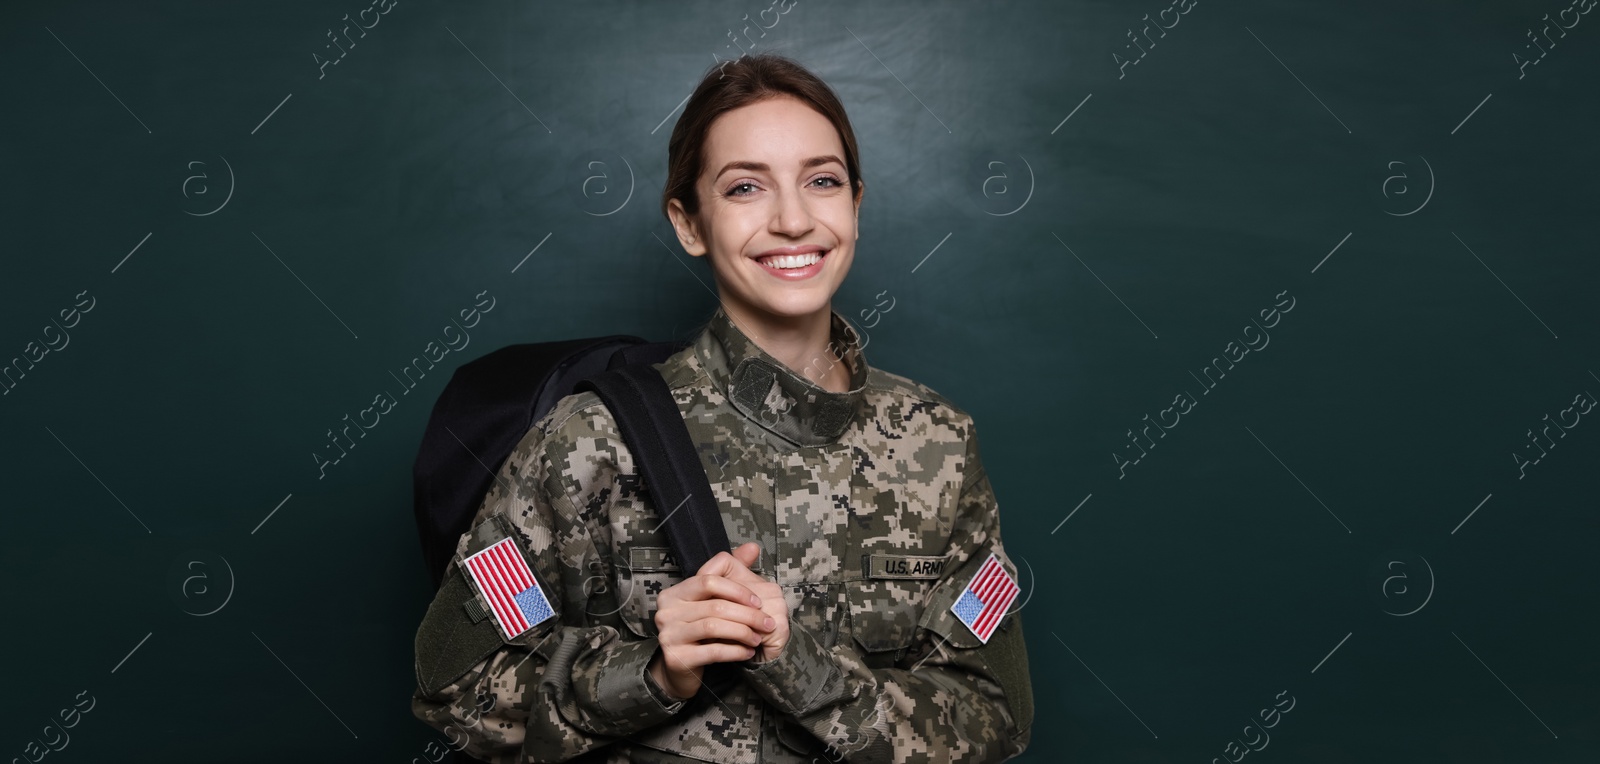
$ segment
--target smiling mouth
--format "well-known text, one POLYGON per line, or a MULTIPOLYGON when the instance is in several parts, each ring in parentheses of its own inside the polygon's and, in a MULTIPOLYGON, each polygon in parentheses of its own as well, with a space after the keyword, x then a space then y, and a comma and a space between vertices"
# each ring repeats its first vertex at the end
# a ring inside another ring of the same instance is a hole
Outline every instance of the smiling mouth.
POLYGON ((757 258, 757 261, 766 266, 778 270, 794 270, 804 268, 822 261, 831 250, 818 253, 810 253, 791 255, 773 255, 757 258))

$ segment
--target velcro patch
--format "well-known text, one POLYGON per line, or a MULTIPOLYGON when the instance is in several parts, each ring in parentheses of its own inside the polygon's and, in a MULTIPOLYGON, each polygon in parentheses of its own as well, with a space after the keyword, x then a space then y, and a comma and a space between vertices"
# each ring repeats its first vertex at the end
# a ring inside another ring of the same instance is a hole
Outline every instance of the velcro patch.
POLYGON ((646 546, 635 546, 629 549, 629 569, 633 571, 645 572, 662 571, 679 571, 679 566, 668 547, 646 546))
POLYGON ((469 576, 503 636, 509 641, 525 633, 535 626, 555 616, 554 610, 513 538, 507 537, 465 558, 460 566, 469 576))
POLYGON ((996 555, 990 553, 986 561, 969 582, 963 592, 950 609, 964 625, 983 642, 987 642, 1019 591, 1019 587, 1006 570, 996 555))
MULTIPOLYGON (((637 545, 627 548, 628 570, 635 572, 680 572, 680 567, 669 547, 637 545)), ((750 569, 754 572, 761 572, 762 568, 759 558, 750 569)))
POLYGON ((944 556, 869 554, 862 557, 863 575, 868 578, 891 579, 939 579, 942 575, 948 558, 944 556))

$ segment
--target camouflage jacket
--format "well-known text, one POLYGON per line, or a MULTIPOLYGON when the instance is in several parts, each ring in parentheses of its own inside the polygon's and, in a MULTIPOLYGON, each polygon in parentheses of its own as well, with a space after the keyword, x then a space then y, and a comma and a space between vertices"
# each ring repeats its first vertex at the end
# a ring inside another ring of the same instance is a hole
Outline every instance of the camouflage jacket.
POLYGON ((781 585, 790 609, 791 637, 780 654, 766 661, 737 663, 736 681, 715 694, 670 703, 645 670, 658 648, 654 619, 656 595, 689 575, 678 569, 615 421, 593 391, 565 397, 525 435, 501 468, 417 634, 415 715, 447 736, 447 744, 492 762, 888 762, 999 761, 1018 755, 1031 739, 1032 697, 1019 613, 1008 613, 984 643, 950 609, 992 552, 1014 580, 1018 570, 1002 548, 996 499, 980 459, 972 417, 926 386, 866 365, 855 330, 833 312, 831 354, 814 365, 848 363, 851 390, 835 393, 813 384, 759 348, 719 308, 691 346, 659 365, 696 442, 733 545, 756 540, 762 549, 755 571, 781 585), (512 640, 493 629, 459 565, 464 557, 506 537, 514 538, 557 614, 512 640))

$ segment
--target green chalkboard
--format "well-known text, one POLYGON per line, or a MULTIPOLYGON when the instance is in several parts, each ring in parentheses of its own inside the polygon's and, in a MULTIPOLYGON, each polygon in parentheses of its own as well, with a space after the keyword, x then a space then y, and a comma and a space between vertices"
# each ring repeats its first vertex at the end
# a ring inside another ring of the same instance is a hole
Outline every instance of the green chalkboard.
POLYGON ((715 306, 706 264, 683 254, 658 208, 668 133, 706 67, 746 52, 782 52, 813 68, 840 93, 860 138, 866 193, 855 265, 834 306, 868 333, 870 363, 930 385, 975 415, 1010 554, 1021 562, 1037 722, 1025 761, 1249 762, 1594 761, 1600 748, 1600 667, 1593 655, 1599 568, 1594 393, 1600 393, 1594 230, 1600 31, 1593 0, 1482 3, 1138 2, 853 3, 794 0, 780 17, 760 3, 351 2, 347 3, 10 3, 0 14, 0 222, 0 538, 4 539, 5 756, 25 762, 54 746, 61 761, 428 761, 444 739, 411 717, 412 638, 431 594, 411 516, 410 468, 430 408, 454 366, 507 344, 619 333, 663 339, 691 332, 715 306), (328 432, 381 416, 335 463, 328 432), (451 350, 425 378, 400 374, 433 341, 451 350), (470 307, 478 323, 446 331, 470 307))

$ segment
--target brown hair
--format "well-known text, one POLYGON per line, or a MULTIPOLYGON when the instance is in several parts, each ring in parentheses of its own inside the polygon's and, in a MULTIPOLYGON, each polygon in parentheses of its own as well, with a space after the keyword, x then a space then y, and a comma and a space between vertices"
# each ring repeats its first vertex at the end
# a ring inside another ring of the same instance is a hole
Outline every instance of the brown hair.
POLYGON ((724 113, 769 98, 787 95, 801 100, 829 120, 837 130, 843 146, 847 174, 853 196, 859 197, 861 189, 857 143, 846 112, 833 90, 817 76, 795 61, 778 55, 764 54, 748 55, 717 65, 707 72, 688 100, 683 114, 676 123, 668 142, 668 172, 661 199, 661 210, 668 218, 669 201, 676 197, 690 216, 698 215, 699 203, 695 186, 703 165, 704 141, 712 123, 724 113))

